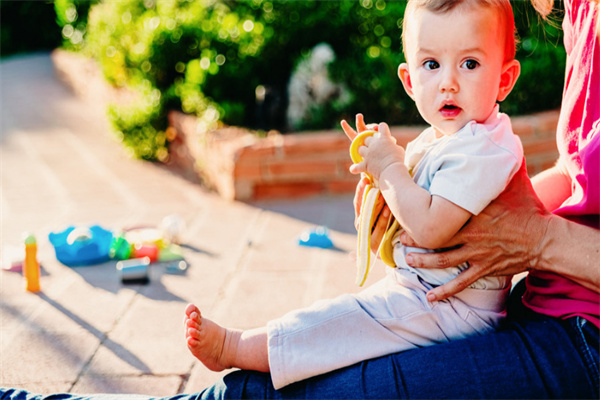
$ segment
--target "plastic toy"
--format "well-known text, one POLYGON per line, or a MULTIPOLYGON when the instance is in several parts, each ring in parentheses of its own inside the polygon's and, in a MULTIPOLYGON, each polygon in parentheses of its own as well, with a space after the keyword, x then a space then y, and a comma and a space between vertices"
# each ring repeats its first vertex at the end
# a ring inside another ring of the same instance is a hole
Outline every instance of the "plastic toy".
POLYGON ((132 251, 132 247, 130 243, 126 240, 125 234, 121 233, 113 238, 109 252, 109 256, 114 259, 123 260, 129 259, 132 251))
POLYGON ((92 231, 88 228, 82 227, 76 227, 68 233, 66 241, 68 245, 72 245, 78 242, 85 243, 83 242, 88 242, 92 239, 93 235, 92 231))
POLYGON ((113 237, 109 252, 110 258, 124 261, 130 259, 131 263, 119 263, 119 272, 124 282, 128 284, 131 280, 147 282, 147 271, 143 272, 144 264, 140 260, 147 258, 150 263, 158 262, 166 263, 167 271, 180 273, 187 269, 187 264, 184 259, 182 246, 175 244, 170 240, 177 240, 182 223, 178 217, 174 215, 165 218, 162 223, 163 230, 150 227, 136 227, 123 230, 113 237), (172 227, 169 238, 165 237, 165 225, 172 227))
POLYGON ((333 244, 329 236, 328 228, 321 226, 315 228, 302 233, 298 241, 299 245, 328 249, 333 247, 333 244))
POLYGON ((165 241, 163 237, 162 232, 158 229, 154 228, 142 227, 137 228, 133 228, 125 230, 125 239, 131 244, 135 246, 136 244, 141 243, 147 244, 152 243, 156 245, 159 249, 164 247, 165 241))
POLYGON ((37 258, 37 242, 35 236, 32 234, 25 234, 24 245, 25 243, 25 255, 23 272, 26 282, 26 290, 33 292, 40 292, 40 267, 37 258))
POLYGON ((174 244, 169 244, 160 250, 158 258, 158 262, 168 262, 182 260, 184 259, 183 250, 181 246, 174 244))
POLYGON ((188 266, 188 263, 184 260, 175 260, 167 263, 166 267, 166 271, 169 273, 174 274, 178 274, 183 273, 187 270, 188 266))
POLYGON ((54 232, 49 234, 49 240, 54 247, 57 259, 66 266, 81 266, 101 263, 110 260, 109 254, 113 236, 112 232, 108 231, 97 225, 86 228, 70 226, 61 232, 54 232))
POLYGON ((138 242, 134 246, 131 256, 134 258, 139 258, 148 257, 151 262, 157 262, 159 255, 159 250, 158 246, 154 243, 150 243, 138 242))
POLYGON ((150 257, 144 257, 142 258, 137 258, 123 261, 119 261, 116 265, 117 272, 123 284, 146 284, 150 282, 149 273, 150 257))

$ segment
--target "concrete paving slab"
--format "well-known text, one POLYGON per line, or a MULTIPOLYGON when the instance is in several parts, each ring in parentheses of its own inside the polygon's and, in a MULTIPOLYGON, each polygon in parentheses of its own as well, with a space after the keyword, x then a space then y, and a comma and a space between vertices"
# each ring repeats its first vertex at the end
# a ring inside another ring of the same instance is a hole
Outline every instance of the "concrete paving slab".
POLYGON ((96 351, 100 343, 100 339, 83 328, 61 333, 56 332, 52 333, 46 331, 32 322, 16 336, 12 338, 10 344, 2 349, 3 366, 0 374, 2 385, 20 385, 37 384, 47 382, 51 383, 64 382, 75 382, 90 358, 96 351))
POLYGON ((178 301, 161 301, 148 298, 142 295, 138 295, 113 330, 109 333, 108 337, 90 363, 89 372, 96 374, 154 374, 159 375, 172 374, 183 375, 189 372, 189 364, 186 360, 188 352, 184 341, 183 318, 184 302, 178 301))

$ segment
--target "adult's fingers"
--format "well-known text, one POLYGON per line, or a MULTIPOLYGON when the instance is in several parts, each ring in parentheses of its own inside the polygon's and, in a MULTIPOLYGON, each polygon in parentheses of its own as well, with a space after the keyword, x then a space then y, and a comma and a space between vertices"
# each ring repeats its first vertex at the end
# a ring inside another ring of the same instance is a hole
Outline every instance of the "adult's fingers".
POLYGON ((485 275, 482 271, 475 267, 469 267, 454 278, 446 283, 429 291, 426 296, 428 301, 432 302, 435 301, 440 301, 452 296, 460 292, 468 287, 476 281, 485 275))
POLYGON ((340 124, 344 132, 349 139, 350 140, 352 141, 358 134, 348 123, 347 121, 343 120, 342 120, 340 124))
POLYGON ((364 117, 362 114, 358 113, 355 118, 355 121, 358 132, 362 132, 368 129, 367 125, 365 124, 364 117))
POLYGON ((363 195, 364 197, 364 191, 369 182, 368 178, 364 177, 358 182, 356 189, 353 201, 355 212, 355 226, 357 226, 359 216, 362 205, 363 195))
MULTIPOLYGON (((465 245, 460 247, 442 252, 428 253, 408 253, 406 257, 406 261, 409 266, 416 268, 425 268, 440 269, 458 266, 459 265, 469 260, 473 256, 469 246, 465 245)), ((419 247, 419 245, 413 241, 413 247, 419 247)))
POLYGON ((380 196, 381 202, 381 206, 377 205, 375 207, 381 207, 381 211, 378 212, 378 217, 372 229, 371 238, 371 249, 373 253, 376 253, 378 250, 388 226, 391 217, 391 213, 389 207, 385 203, 382 196, 380 196))

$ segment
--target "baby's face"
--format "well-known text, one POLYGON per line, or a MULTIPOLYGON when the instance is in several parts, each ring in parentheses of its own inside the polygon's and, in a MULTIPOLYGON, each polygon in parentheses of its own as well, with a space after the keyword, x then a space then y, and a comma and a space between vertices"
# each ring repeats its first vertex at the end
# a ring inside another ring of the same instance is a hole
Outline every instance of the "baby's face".
POLYGON ((405 38, 406 44, 405 50, 413 97, 419 111, 425 120, 436 129, 437 136, 454 134, 470 121, 484 122, 491 113, 499 94, 499 88, 504 59, 504 37, 500 19, 491 9, 482 7, 469 8, 461 7, 444 14, 437 14, 421 9, 408 16, 405 38))

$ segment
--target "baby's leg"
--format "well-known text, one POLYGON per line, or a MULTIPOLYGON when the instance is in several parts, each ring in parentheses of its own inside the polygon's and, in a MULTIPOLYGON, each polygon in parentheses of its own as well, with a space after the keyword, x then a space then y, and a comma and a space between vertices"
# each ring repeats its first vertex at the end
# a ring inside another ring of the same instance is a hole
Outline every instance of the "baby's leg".
POLYGON ((248 331, 239 331, 225 328, 201 316, 199 309, 194 304, 188 304, 185 313, 186 342, 191 353, 209 369, 215 371, 220 371, 230 368, 250 369, 269 373, 266 329, 262 328, 248 331))

